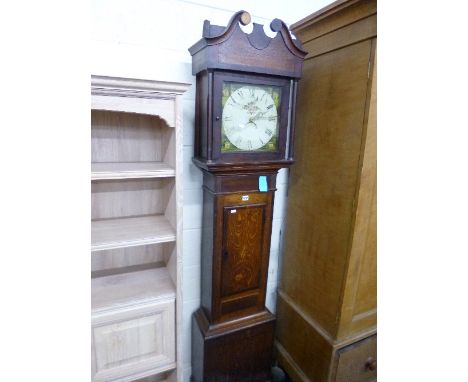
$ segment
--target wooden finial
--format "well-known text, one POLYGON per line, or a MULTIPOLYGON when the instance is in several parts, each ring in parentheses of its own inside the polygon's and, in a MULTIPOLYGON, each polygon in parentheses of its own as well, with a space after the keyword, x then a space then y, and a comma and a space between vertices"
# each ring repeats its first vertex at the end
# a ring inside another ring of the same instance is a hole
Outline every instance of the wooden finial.
POLYGON ((280 19, 276 18, 271 22, 270 27, 273 32, 277 32, 282 28, 283 24, 283 23, 280 19))
POLYGON ((248 12, 244 11, 241 15, 240 17, 240 21, 243 26, 244 24, 244 26, 249 24, 251 20, 251 16, 248 12))

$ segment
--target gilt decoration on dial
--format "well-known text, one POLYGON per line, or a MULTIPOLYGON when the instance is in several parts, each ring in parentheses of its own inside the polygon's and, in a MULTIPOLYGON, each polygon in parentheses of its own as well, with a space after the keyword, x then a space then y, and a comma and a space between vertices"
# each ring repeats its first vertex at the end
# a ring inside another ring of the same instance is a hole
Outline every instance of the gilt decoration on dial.
POLYGON ((221 152, 225 153, 242 151, 253 152, 273 152, 278 150, 278 137, 279 109, 281 98, 281 88, 275 86, 244 84, 246 83, 223 82, 222 105, 222 127, 221 152))

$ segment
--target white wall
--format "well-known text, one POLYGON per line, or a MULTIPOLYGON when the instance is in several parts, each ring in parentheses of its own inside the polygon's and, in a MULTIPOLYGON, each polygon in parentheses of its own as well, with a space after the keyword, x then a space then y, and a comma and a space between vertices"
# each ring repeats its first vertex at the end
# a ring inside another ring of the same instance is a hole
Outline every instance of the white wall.
MULTIPOLYGON (((191 58, 187 49, 201 38, 203 21, 207 19, 218 25, 226 25, 233 13, 242 9, 247 10, 252 16, 253 21, 268 26, 272 19, 278 17, 289 25, 332 2, 328 0, 271 1, 235 1, 207 0, 189 1, 177 0, 92 0, 92 13, 91 52, 92 57, 91 70, 92 74, 191 83, 192 87, 184 97, 184 230, 183 279, 184 286, 183 371, 184 381, 189 381, 191 370, 190 363, 191 315, 200 305, 200 248, 202 208, 201 172, 192 164, 194 127, 194 78, 191 73, 191 58)), ((281 170, 278 177, 274 211, 266 304, 270 310, 275 311, 278 268, 282 227, 285 214, 287 183, 287 170, 281 170)), ((251 24, 245 28, 251 31, 251 24)), ((267 30, 268 35, 274 35, 267 30)))

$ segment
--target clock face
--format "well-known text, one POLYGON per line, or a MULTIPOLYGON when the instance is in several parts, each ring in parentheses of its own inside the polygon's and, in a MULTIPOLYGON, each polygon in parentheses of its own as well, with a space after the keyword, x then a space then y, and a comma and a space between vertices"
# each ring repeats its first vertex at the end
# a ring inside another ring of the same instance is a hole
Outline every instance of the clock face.
POLYGON ((281 88, 273 86, 242 84, 242 83, 225 82, 223 85, 222 114, 222 129, 221 152, 236 152, 240 151, 257 152, 269 152, 277 150, 278 140, 279 107, 281 96, 281 88))

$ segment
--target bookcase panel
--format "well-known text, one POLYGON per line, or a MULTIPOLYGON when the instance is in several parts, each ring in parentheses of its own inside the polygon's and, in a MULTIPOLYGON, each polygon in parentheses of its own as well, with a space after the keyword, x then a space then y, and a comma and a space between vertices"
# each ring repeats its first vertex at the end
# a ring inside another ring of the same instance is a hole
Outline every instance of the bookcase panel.
POLYGON ((146 179, 140 180, 124 179, 112 180, 93 181, 91 188, 92 195, 91 199, 93 220, 146 215, 164 214, 166 210, 170 196, 174 187, 174 181, 170 179, 146 179))
POLYGON ((130 113, 93 110, 91 114, 91 121, 92 125, 91 134, 91 146, 92 162, 159 162, 163 160, 167 147, 163 140, 167 132, 170 128, 159 117, 130 113))
POLYGON ((156 244, 118 248, 93 252, 91 259, 91 267, 92 272, 102 271, 132 267, 136 265, 151 264, 159 264, 164 265, 165 263, 163 247, 165 243, 161 244, 156 244))
POLYGON ((148 307, 144 314, 138 313, 130 319, 124 315, 116 316, 107 322, 102 318, 100 323, 95 323, 93 327, 93 362, 94 366, 93 377, 94 381, 116 381, 131 380, 126 377, 130 374, 139 375, 143 374, 150 375, 159 370, 164 371, 174 365, 175 357, 174 336, 175 332, 174 323, 174 299, 166 301, 156 302, 148 307))

